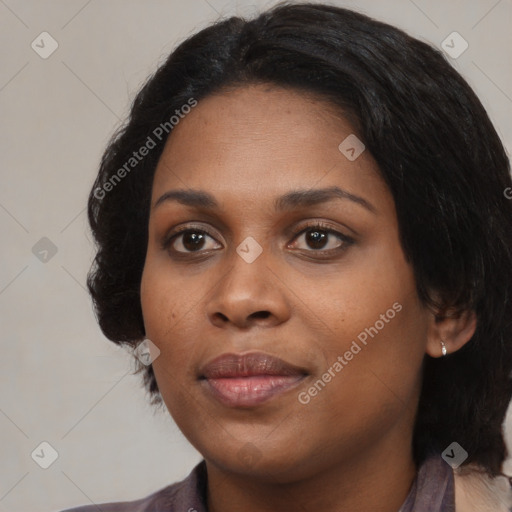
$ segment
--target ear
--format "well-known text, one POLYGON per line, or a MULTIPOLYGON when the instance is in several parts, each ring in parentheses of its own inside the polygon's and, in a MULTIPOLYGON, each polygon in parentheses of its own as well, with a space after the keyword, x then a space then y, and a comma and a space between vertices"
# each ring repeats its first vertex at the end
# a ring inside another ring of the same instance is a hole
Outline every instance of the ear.
POLYGON ((461 313, 457 313, 449 309, 441 313, 430 312, 427 339, 426 353, 432 357, 439 357, 443 356, 441 340, 445 345, 447 354, 454 353, 467 343, 472 337, 476 329, 477 321, 476 314, 473 310, 468 310, 461 313))

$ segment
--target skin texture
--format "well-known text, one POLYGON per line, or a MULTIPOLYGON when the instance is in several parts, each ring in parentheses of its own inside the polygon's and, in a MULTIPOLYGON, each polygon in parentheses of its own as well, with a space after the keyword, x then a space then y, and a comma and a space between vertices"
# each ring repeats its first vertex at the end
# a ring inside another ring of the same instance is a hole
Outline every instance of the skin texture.
POLYGON ((355 129, 330 104, 300 92, 259 84, 221 92, 202 100, 171 132, 154 177, 147 253, 141 286, 141 298, 146 335, 162 351, 152 365, 166 406, 181 430, 206 460, 208 473, 208 505, 211 512, 304 510, 396 512, 406 498, 416 472, 412 457, 412 431, 421 382, 421 364, 426 353, 440 358, 442 338, 449 352, 459 349, 474 333, 475 319, 470 315, 440 320, 420 303, 416 293, 413 271, 401 249, 394 202, 368 150, 351 162, 337 147, 355 129), (262 351, 305 369, 309 374, 299 385, 254 408, 228 408, 211 397, 198 380, 201 366, 222 354, 262 351), (274 211, 274 199, 293 190, 322 188, 337 186, 370 202, 374 212, 347 198, 280 212, 274 211), (374 325, 396 302, 402 307, 359 351, 306 405, 298 400, 351 346, 361 332, 374 325), (189 207, 174 201, 156 202, 165 192, 178 189, 201 189, 213 195, 221 207, 217 210, 189 207), (199 253, 179 235, 166 249, 162 243, 180 225, 209 231, 199 253), (348 244, 332 233, 319 249, 310 241, 311 231, 299 234, 317 220, 354 241, 348 244), (255 238, 263 252, 249 264, 235 250, 248 237, 255 238))

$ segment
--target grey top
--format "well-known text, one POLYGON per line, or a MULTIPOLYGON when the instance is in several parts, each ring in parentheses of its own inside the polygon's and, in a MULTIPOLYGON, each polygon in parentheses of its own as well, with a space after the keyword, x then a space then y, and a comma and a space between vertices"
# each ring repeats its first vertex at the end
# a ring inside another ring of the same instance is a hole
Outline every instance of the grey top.
MULTIPOLYGON (((144 498, 134 501, 109 503, 94 505, 85 505, 65 510, 61 512, 208 512, 206 500, 207 480, 206 464, 204 460, 198 464, 184 480, 161 489, 144 498)), ((453 469, 439 456, 431 456, 421 466, 407 498, 398 512, 455 512, 453 469)))

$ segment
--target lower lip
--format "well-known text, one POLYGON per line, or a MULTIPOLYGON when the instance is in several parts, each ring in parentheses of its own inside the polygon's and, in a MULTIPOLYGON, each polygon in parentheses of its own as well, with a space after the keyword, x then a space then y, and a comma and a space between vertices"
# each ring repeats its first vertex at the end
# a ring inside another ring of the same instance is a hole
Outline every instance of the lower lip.
POLYGON ((279 376, 263 375, 261 376, 256 376, 233 378, 219 378, 205 379, 201 381, 218 401, 225 405, 232 407, 252 407, 260 404, 284 392, 297 386, 303 379, 305 375, 287 376, 279 376))

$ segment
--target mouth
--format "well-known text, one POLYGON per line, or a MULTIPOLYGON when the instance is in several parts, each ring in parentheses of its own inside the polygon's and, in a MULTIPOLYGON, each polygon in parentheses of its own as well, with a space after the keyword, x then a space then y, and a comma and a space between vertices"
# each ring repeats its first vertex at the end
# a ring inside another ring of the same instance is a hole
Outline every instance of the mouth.
POLYGON ((308 374, 306 370, 288 363, 274 356, 259 352, 254 352, 242 355, 232 354, 225 354, 215 359, 203 367, 200 373, 199 380, 201 384, 210 397, 229 407, 251 408, 268 401, 272 398, 298 386, 308 374))

